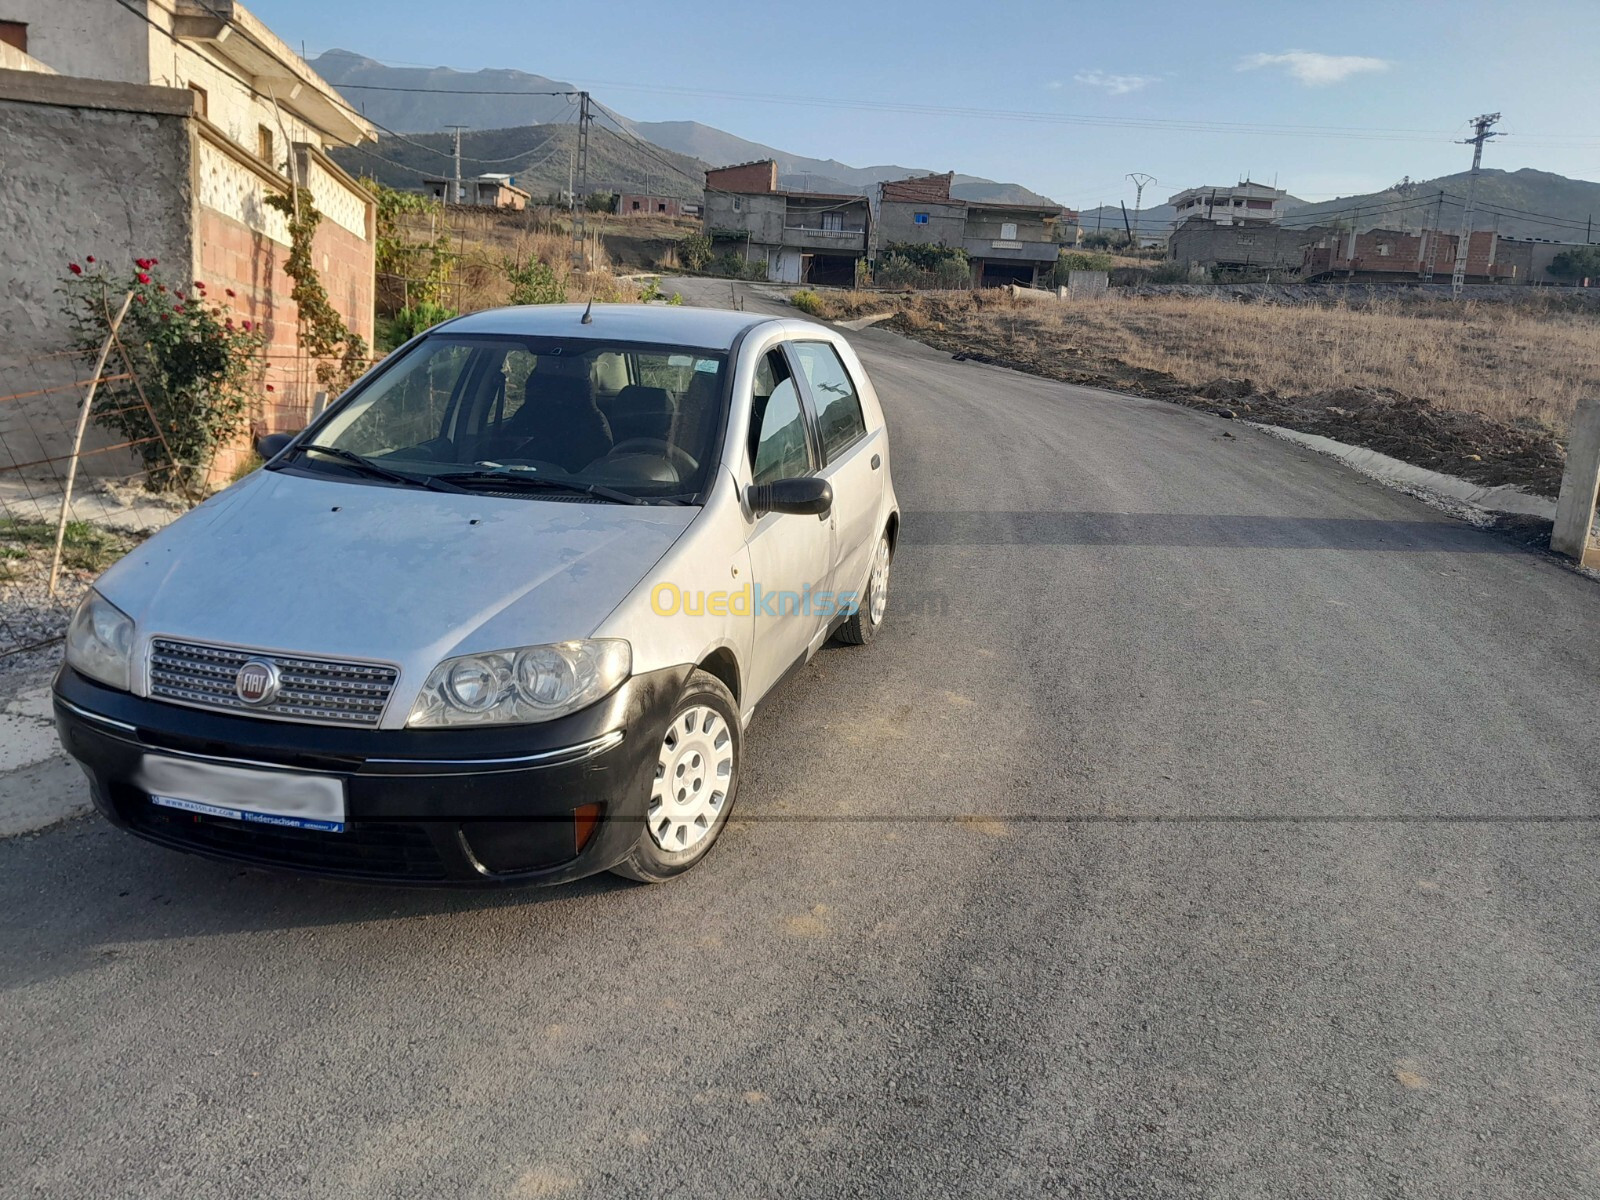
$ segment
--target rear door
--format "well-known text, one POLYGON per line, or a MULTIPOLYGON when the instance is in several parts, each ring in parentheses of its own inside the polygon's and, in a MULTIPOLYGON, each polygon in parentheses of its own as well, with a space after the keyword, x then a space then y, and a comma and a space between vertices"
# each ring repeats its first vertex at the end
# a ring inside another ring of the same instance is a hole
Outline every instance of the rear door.
POLYGON ((833 487, 835 539, 833 568, 827 586, 835 592, 861 592, 880 530, 877 526, 882 497, 884 428, 867 431, 858 387, 836 349, 828 341, 806 340, 787 344, 814 413, 823 473, 833 487))

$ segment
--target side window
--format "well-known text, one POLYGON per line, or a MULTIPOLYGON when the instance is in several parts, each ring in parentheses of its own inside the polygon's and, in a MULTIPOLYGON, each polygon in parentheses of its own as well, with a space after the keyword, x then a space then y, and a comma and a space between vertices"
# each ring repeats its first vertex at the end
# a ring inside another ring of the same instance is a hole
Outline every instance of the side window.
POLYGON ((812 468, 804 417, 795 382, 781 353, 775 350, 765 356, 758 368, 753 391, 750 447, 753 481, 758 484, 808 474, 812 468))
POLYGON ((866 434, 863 412, 856 388, 833 346, 823 342, 796 342, 792 347, 806 377, 817 408, 819 432, 828 459, 836 458, 866 434))

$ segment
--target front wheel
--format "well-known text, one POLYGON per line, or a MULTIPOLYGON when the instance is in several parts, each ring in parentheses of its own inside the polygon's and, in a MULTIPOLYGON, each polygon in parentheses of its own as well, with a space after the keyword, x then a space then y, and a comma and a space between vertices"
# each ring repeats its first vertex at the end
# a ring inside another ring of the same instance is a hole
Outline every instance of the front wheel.
POLYGON ((736 797, 742 745, 740 724, 733 695, 721 681, 703 670, 694 671, 662 737, 642 829, 629 856, 611 870, 627 878, 646 883, 663 882, 690 869, 707 854, 724 827, 736 797))
POLYGON ((884 620, 888 597, 890 567, 892 555, 888 534, 884 532, 875 549, 867 588, 856 611, 838 630, 836 636, 840 642, 856 645, 865 645, 875 637, 884 620))

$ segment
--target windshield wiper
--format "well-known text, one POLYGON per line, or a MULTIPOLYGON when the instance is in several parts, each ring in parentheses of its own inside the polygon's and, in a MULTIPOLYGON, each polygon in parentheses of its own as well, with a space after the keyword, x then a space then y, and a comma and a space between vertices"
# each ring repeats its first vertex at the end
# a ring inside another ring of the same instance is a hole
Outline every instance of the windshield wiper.
POLYGON ((447 481, 508 483, 535 488, 560 490, 608 500, 617 503, 635 505, 647 503, 644 498, 602 484, 558 479, 536 474, 535 468, 510 466, 487 462, 478 464, 478 469, 468 472, 450 473, 436 477, 447 481))
POLYGON ((315 452, 332 457, 372 477, 412 486, 421 486, 442 491, 461 492, 467 490, 445 481, 442 477, 409 474, 391 469, 347 449, 312 443, 294 446, 295 454, 315 452))

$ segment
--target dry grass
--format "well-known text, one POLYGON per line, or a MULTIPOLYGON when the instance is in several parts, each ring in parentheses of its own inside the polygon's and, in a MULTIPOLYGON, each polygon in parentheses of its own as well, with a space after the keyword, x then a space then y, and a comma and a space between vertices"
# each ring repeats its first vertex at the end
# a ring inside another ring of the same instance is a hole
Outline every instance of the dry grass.
POLYGON ((1180 383, 1198 387, 1218 378, 1244 378, 1286 396, 1314 394, 1347 387, 1392 389, 1440 408, 1479 413, 1510 424, 1529 418, 1564 429, 1580 396, 1600 388, 1600 317, 1537 303, 1406 303, 1378 301, 1357 308, 1340 303, 1325 307, 1248 304, 1220 298, 1179 296, 1111 298, 1096 304, 1029 305, 1001 293, 979 293, 966 302, 966 315, 959 300, 921 298, 903 318, 910 329, 974 324, 1002 343, 1037 353, 1087 354, 1170 376, 1180 383))

